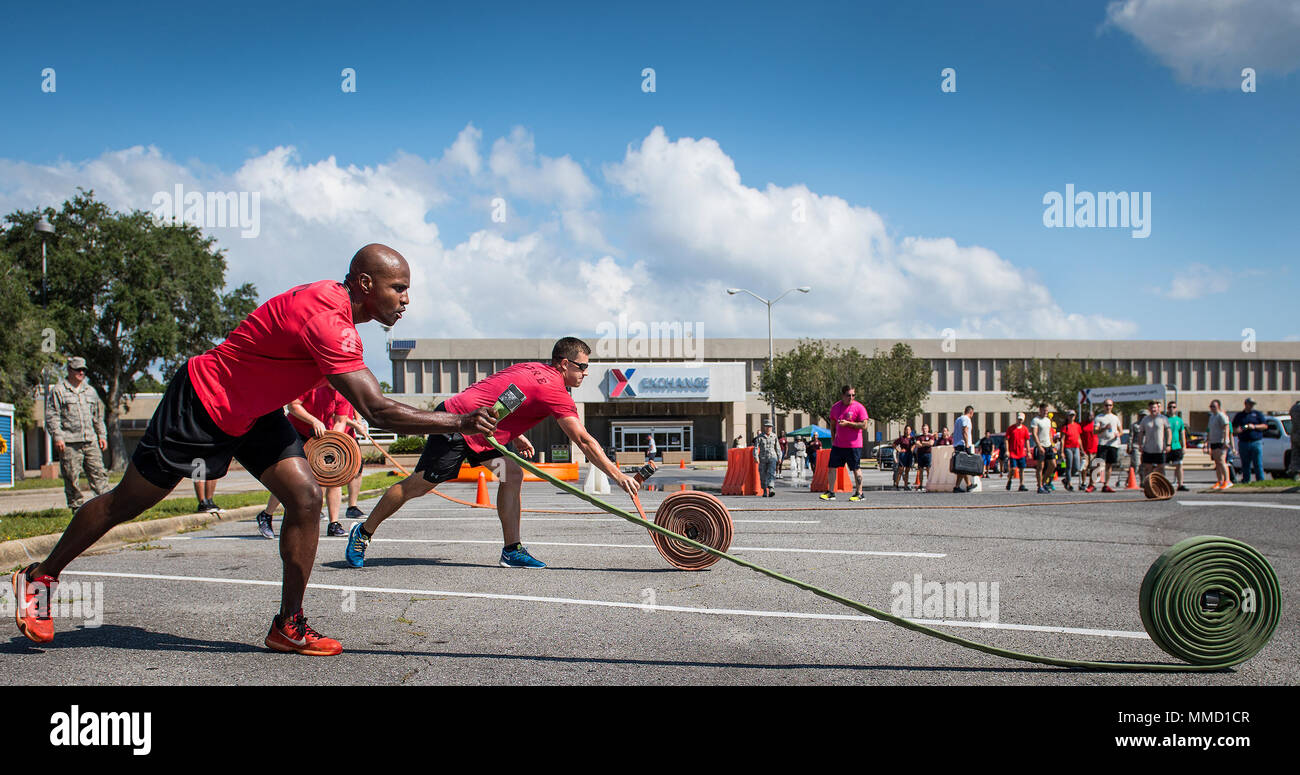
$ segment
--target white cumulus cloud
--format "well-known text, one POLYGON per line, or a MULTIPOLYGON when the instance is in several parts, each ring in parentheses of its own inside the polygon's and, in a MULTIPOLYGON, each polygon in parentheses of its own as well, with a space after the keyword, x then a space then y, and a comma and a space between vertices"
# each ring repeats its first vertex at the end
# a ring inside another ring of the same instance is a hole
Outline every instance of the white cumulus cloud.
POLYGON ((1107 23, 1128 32, 1174 71, 1180 81, 1196 85, 1223 87, 1240 86, 1243 68, 1254 68, 1257 72, 1290 73, 1300 68, 1300 4, 1293 0, 1118 0, 1106 6, 1107 23))

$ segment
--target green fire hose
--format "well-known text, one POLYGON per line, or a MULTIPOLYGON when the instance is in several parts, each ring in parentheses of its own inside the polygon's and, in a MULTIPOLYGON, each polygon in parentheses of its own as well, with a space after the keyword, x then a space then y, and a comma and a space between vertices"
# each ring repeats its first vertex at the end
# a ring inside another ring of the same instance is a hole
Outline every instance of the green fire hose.
MULTIPOLYGON (((1191 664, 1107 662, 1067 659, 1028 654, 980 643, 928 627, 786 576, 691 539, 625 511, 543 471, 488 436, 488 444, 530 472, 569 493, 631 523, 892 624, 954 644, 999 657, 1040 664, 1088 670, 1166 672, 1198 672, 1222 670, 1248 660, 1267 644, 1280 619, 1281 595, 1277 576, 1268 561, 1248 544, 1229 538, 1205 535, 1185 539, 1164 552, 1149 569, 1142 583, 1139 607, 1145 630, 1162 650, 1191 664)), ((513 384, 493 406, 499 420, 524 401, 522 392, 513 384)))

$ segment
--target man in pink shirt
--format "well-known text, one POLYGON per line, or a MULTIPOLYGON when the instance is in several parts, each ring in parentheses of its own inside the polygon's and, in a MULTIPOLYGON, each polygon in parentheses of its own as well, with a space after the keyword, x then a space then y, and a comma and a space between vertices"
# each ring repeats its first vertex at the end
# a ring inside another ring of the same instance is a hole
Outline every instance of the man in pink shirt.
POLYGON ((392 248, 372 243, 354 254, 345 282, 325 280, 299 286, 269 299, 241 322, 222 344, 192 359, 173 376, 118 486, 81 506, 47 558, 13 574, 19 632, 35 642, 49 642, 54 635, 49 603, 60 572, 115 525, 131 520, 163 499, 184 478, 221 478, 234 458, 286 505, 280 545, 283 568, 280 613, 274 618, 264 643, 272 650, 318 656, 335 655, 343 651, 340 642, 317 634, 308 624, 301 606, 318 545, 318 521, 323 495, 306 460, 301 441, 282 408, 323 380, 338 389, 371 423, 400 432, 490 432, 496 428, 495 416, 485 410, 462 415, 421 411, 384 397, 377 380, 365 366, 356 324, 374 320, 391 327, 402 316, 409 301, 410 271, 406 260, 392 248))
MULTIPOLYGON (((445 401, 443 405, 450 412, 472 411, 481 407, 490 407, 512 383, 522 390, 526 401, 498 424, 493 437, 503 446, 513 442, 522 457, 532 457, 535 449, 522 434, 547 417, 554 417, 563 431, 595 465, 631 495, 637 492, 639 483, 607 458, 598 442, 584 429, 569 390, 583 383, 589 363, 590 347, 580 339, 566 336, 554 345, 550 363, 530 362, 515 364, 491 375, 445 401)), ((389 488, 364 523, 356 522, 350 530, 344 560, 353 568, 363 567, 367 547, 378 526, 411 499, 428 494, 439 484, 457 477, 463 460, 474 466, 504 457, 479 434, 431 433, 412 475, 389 488)), ((545 568, 545 564, 533 557, 521 543, 520 528, 522 469, 515 461, 505 458, 497 471, 499 478, 497 508, 505 544, 498 563, 504 567, 545 568)))
POLYGON ((850 500, 855 502, 862 500, 862 477, 860 471, 860 461, 863 444, 863 432, 869 418, 865 407, 855 400, 856 392, 851 386, 845 385, 841 391, 841 399, 833 405, 828 415, 834 432, 829 463, 828 491, 819 497, 824 500, 835 500, 834 485, 837 475, 836 469, 846 465, 854 472, 855 488, 850 500))

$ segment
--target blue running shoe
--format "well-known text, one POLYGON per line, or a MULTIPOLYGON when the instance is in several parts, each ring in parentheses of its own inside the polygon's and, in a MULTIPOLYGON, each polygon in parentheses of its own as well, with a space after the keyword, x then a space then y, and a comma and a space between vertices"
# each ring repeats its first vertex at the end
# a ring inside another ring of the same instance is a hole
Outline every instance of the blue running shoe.
POLYGON ((363 537, 361 533, 363 522, 355 522, 350 529, 345 549, 345 559, 349 566, 356 568, 364 567, 365 553, 369 540, 363 537))
POLYGON ((499 564, 503 567, 526 568, 545 568, 546 564, 533 557, 522 544, 518 544, 516 549, 508 551, 503 549, 500 557, 499 564))

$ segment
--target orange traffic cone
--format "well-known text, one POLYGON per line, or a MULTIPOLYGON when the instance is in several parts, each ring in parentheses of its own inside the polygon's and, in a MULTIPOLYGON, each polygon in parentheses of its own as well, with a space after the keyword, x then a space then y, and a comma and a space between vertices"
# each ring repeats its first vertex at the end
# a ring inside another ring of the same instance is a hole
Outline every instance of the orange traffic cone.
POLYGON ((476 500, 476 505, 483 506, 490 506, 492 505, 489 499, 485 473, 481 470, 478 474, 476 500))
POLYGON ((681 483, 680 486, 680 491, 686 491, 687 487, 685 483, 681 483))
POLYGON ((1135 490, 1136 489, 1140 489, 1136 479, 1135 468, 1130 467, 1128 471, 1128 481, 1125 489, 1135 490))
POLYGON ((682 470, 686 469, 686 465, 684 459, 679 460, 679 469, 683 469, 682 470))

